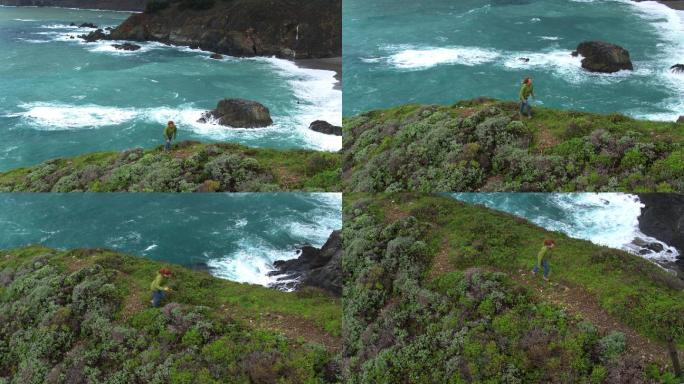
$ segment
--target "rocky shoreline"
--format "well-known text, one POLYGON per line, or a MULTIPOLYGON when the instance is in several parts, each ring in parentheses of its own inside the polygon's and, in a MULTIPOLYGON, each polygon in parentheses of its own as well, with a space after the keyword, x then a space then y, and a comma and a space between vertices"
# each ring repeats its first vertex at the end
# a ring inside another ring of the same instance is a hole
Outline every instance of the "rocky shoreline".
POLYGON ((680 277, 684 278, 684 195, 669 193, 646 193, 637 195, 644 206, 639 217, 639 228, 644 234, 658 239, 674 247, 679 251, 680 255, 676 262, 667 264, 677 272, 680 277))
POLYGON ((336 296, 342 296, 342 273, 341 262, 343 253, 341 231, 337 230, 332 232, 325 244, 320 249, 309 245, 301 247, 299 258, 288 260, 279 260, 274 263, 275 270, 268 274, 278 279, 270 286, 273 288, 284 290, 297 290, 307 286, 320 288, 336 296))
POLYGON ((684 1, 682 0, 658 0, 657 2, 667 6, 675 10, 684 11, 684 1))
POLYGON ((302 68, 315 69, 333 71, 335 72, 335 76, 336 82, 333 88, 337 90, 342 90, 342 56, 337 56, 335 57, 326 58, 306 59, 299 59, 294 61, 296 65, 302 68))
POLYGON ((217 53, 240 57, 271 56, 292 60, 340 57, 341 53, 341 0, 326 1, 320 0, 296 0, 285 3, 276 3, 266 0, 237 0, 229 2, 217 2, 210 9, 186 11, 178 4, 173 3, 160 10, 132 15, 103 39, 111 40, 152 41, 200 49, 217 53))
POLYGON ((0 0, 0 5, 13 6, 53 7, 64 8, 71 8, 95 10, 108 10, 119 11, 142 12, 145 8, 147 0, 0 0))

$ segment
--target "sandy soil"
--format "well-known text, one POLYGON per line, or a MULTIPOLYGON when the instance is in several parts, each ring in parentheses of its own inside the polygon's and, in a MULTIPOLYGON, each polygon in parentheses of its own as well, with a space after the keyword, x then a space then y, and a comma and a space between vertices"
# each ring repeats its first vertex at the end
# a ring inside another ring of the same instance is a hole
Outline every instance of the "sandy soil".
POLYGON ((335 85, 335 89, 342 89, 342 57, 335 57, 331 58, 311 59, 294 60, 296 64, 301 67, 315 69, 331 70, 336 72, 335 79, 338 81, 335 85))

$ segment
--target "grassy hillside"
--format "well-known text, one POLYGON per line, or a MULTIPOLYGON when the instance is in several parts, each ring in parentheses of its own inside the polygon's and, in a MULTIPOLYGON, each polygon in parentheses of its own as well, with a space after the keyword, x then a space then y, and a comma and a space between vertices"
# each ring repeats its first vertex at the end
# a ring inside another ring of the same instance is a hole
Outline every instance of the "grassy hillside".
POLYGON ((171 266, 174 276, 169 284, 173 290, 167 304, 161 308, 151 308, 149 286, 161 263, 98 249, 60 251, 39 247, 0 251, 0 383, 304 383, 336 382, 337 365, 335 361, 339 339, 341 314, 339 301, 313 289, 288 293, 253 285, 235 283, 176 266, 171 266))
POLYGON ((345 199, 343 236, 346 240, 344 265, 347 281, 343 302, 344 374, 350 383, 448 383, 478 382, 483 383, 623 383, 678 382, 669 371, 665 340, 672 336, 681 348, 684 344, 684 284, 644 259, 622 252, 547 231, 518 218, 477 206, 466 205, 447 197, 409 194, 367 195, 352 194, 345 199), (557 239, 549 283, 529 273, 543 240, 550 237, 557 239))
POLYGON ((346 191, 371 192, 421 191, 426 192, 467 191, 684 191, 684 124, 635 120, 619 114, 604 115, 535 107, 533 119, 518 119, 518 104, 482 98, 458 103, 451 106, 423 105, 408 105, 392 109, 368 112, 343 121, 344 182, 346 191))
POLYGON ((167 154, 160 147, 150 150, 137 149, 121 152, 107 152, 93 153, 71 158, 50 160, 36 166, 0 173, 0 192, 73 192, 77 191, 110 192, 126 191, 133 192, 250 192, 277 191, 323 191, 334 192, 340 190, 340 155, 335 153, 300 150, 282 150, 251 148, 236 144, 203 144, 187 141, 176 144, 167 154))

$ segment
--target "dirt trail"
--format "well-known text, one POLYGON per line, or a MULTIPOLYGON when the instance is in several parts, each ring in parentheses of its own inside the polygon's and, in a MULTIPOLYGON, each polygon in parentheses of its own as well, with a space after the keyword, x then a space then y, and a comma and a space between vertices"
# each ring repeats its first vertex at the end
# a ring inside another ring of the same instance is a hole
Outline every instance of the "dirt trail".
POLYGON ((555 282, 552 277, 549 281, 544 281, 541 276, 534 275, 529 271, 519 270, 517 274, 507 274, 515 281, 530 288, 542 299, 565 309, 568 313, 579 316, 588 321, 598 328, 601 334, 606 334, 612 331, 618 331, 624 333, 627 339, 628 352, 634 356, 638 356, 644 361, 666 364, 670 363, 666 347, 643 336, 608 313, 601 307, 594 296, 581 287, 575 286, 561 280, 555 282))
POLYGON ((538 148, 542 154, 545 150, 553 147, 557 145, 561 142, 547 127, 541 124, 538 124, 539 131, 536 138, 538 144, 538 148))
MULTIPOLYGON (((529 288, 543 300, 554 304, 566 310, 569 314, 578 316, 590 322, 597 327, 601 334, 607 334, 614 330, 624 333, 627 339, 628 351, 632 355, 640 357, 644 362, 657 362, 668 367, 671 363, 665 344, 657 343, 643 336, 608 313, 601 307, 594 296, 581 287, 575 286, 563 281, 556 281, 552 278, 548 281, 544 281, 541 276, 534 275, 529 271, 519 270, 516 274, 505 271, 497 270, 495 271, 505 273, 516 282, 529 288)), ((441 249, 434 257, 429 275, 430 280, 441 274, 456 270, 449 261, 449 243, 445 240, 441 249)))
POLYGON ((309 320, 295 316, 277 313, 266 313, 259 322, 261 327, 267 329, 283 333, 288 337, 295 340, 300 338, 309 342, 323 345, 330 353, 335 354, 341 350, 342 340, 331 335, 309 320))

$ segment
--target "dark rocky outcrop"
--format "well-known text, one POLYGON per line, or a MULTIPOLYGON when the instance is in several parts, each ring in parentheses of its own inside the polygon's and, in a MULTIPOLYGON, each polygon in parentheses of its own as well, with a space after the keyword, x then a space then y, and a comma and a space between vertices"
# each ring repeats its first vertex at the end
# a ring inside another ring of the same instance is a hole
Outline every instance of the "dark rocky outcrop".
POLYGON ((279 280, 271 286, 275 288, 284 289, 297 289, 303 286, 311 286, 320 288, 340 297, 342 293, 342 278, 341 261, 343 252, 342 247, 341 231, 337 230, 332 232, 325 244, 320 249, 310 246, 302 247, 300 256, 295 259, 283 261, 281 260, 274 263, 275 270, 268 275, 277 276, 279 280))
POLYGON ((342 136, 342 127, 333 125, 325 121, 321 120, 316 120, 310 124, 309 129, 317 132, 339 136, 342 136))
POLYGON ((672 66, 671 65, 670 69, 672 72, 679 73, 684 73, 684 64, 676 64, 672 66))
POLYGON ((611 73, 623 70, 633 70, 633 65, 628 51, 620 46, 609 43, 598 41, 587 41, 579 44, 576 51, 572 55, 583 55, 582 67, 587 70, 592 72, 611 73))
POLYGON ((217 120, 221 125, 239 128, 254 128, 270 126, 273 123, 268 108, 258 102, 244 99, 224 99, 219 102, 216 109, 207 112, 200 118, 199 122, 206 122, 213 119, 217 120))
POLYGON ((232 1, 216 1, 210 9, 202 10, 181 9, 179 4, 173 3, 166 8, 152 13, 135 14, 113 30, 108 38, 116 40, 155 41, 191 47, 234 56, 274 56, 291 59, 334 57, 341 55, 341 0, 234 0, 232 1))
POLYGON ((79 28, 89 28, 98 29, 98 26, 94 24, 89 22, 86 22, 79 25, 79 28))
POLYGON ((211 57, 209 58, 219 60, 223 59, 223 55, 216 53, 213 54, 209 56, 211 57))
POLYGON ((0 5, 23 6, 33 6, 58 7, 71 8, 94 9, 128 11, 143 11, 148 0, 0 0, 0 5))
MULTIPOLYGON (((676 248, 682 254, 684 254, 684 195, 664 193, 649 193, 647 194, 639 194, 640 201, 646 206, 642 208, 639 220, 639 228, 644 233, 676 248)), ((680 259, 678 262, 680 268, 684 268, 684 260, 680 259)))
POLYGON ((141 47, 141 46, 134 44, 128 43, 125 43, 121 44, 113 44, 112 46, 118 50, 133 51, 139 50, 141 47))
POLYGON ((102 29, 98 29, 95 31, 86 34, 78 36, 87 42, 95 42, 106 38, 107 35, 106 35, 102 29))
POLYGON ((663 245, 657 242, 650 242, 644 239, 636 237, 631 243, 641 248, 638 252, 643 255, 649 254, 653 252, 658 253, 663 251, 664 249, 663 245))

